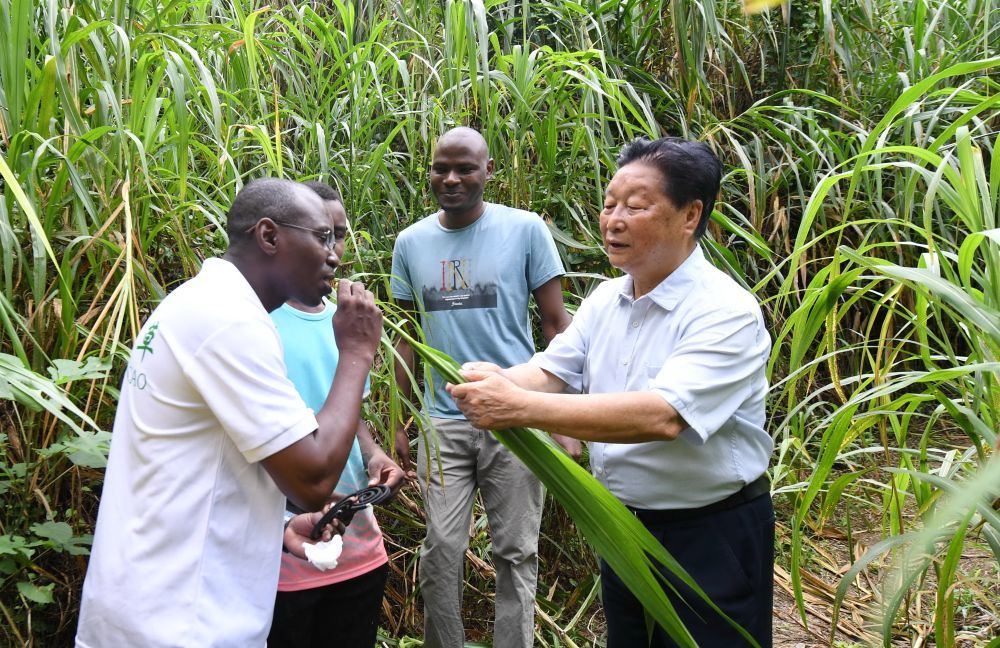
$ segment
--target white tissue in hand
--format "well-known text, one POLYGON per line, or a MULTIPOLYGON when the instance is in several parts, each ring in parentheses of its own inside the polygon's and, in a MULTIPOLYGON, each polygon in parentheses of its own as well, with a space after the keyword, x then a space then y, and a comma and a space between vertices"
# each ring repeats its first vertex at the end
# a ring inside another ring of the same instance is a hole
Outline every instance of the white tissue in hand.
POLYGON ((343 548, 343 540, 341 535, 334 535, 330 541, 323 542, 323 541, 313 544, 307 543, 303 544, 304 552, 309 562, 319 569, 325 571, 336 567, 343 548))

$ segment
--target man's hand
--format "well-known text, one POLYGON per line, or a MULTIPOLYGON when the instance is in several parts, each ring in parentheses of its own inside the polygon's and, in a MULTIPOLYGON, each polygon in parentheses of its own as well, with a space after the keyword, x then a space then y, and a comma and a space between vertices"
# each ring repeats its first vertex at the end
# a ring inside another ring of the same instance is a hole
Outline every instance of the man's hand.
POLYGON ((410 440, 408 434, 408 426, 400 424, 396 424, 394 428, 394 447, 396 455, 399 461, 400 468, 404 471, 405 479, 412 483, 416 482, 417 478, 415 467, 411 458, 410 440))
MULTIPOLYGON (((304 542, 312 544, 318 541, 311 539, 312 530, 322 517, 325 512, 332 506, 332 502, 321 511, 299 514, 293 517, 285 528, 283 540, 284 547, 293 555, 303 560, 307 560, 303 546, 304 542)), ((340 520, 335 519, 324 528, 320 540, 328 541, 336 534, 343 534, 346 528, 340 520)))
POLYGON ((374 486, 383 485, 389 487, 394 497, 406 480, 406 476, 402 468, 383 452, 379 450, 372 455, 368 462, 368 474, 370 478, 368 486, 374 486))
POLYGON ((360 283, 341 279, 338 284, 337 299, 337 310, 333 319, 333 325, 336 342, 342 356, 356 354, 371 365, 381 339, 382 327, 382 312, 375 304, 374 295, 360 283))
POLYGON ((483 371, 463 368, 461 374, 469 382, 459 385, 447 384, 446 388, 468 420, 478 427, 484 429, 505 429, 522 425, 517 415, 521 410, 521 401, 527 393, 496 371, 483 371))
POLYGON ((466 371, 485 374, 494 373, 502 375, 504 374, 504 369, 498 365, 490 362, 479 361, 464 362, 461 368, 464 373, 466 371))
MULTIPOLYGON (((450 384, 446 387, 460 409, 471 423, 483 429, 503 429, 522 426, 526 423, 516 416, 524 409, 519 403, 528 393, 506 377, 506 371, 494 364, 485 362, 471 362, 463 364, 461 374, 470 382, 460 385, 450 384)), ((578 439, 554 433, 551 437, 575 460, 579 459, 582 453, 582 444, 578 439)))
POLYGON ((551 434, 552 438, 575 460, 579 460, 582 453, 582 443, 578 440, 568 436, 557 434, 551 434))

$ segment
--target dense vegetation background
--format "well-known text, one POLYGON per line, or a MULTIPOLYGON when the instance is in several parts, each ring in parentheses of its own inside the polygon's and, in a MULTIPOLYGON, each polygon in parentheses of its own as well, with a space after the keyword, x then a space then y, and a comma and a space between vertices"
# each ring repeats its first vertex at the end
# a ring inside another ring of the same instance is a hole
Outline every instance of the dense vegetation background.
MULTIPOLYGON (((600 247, 595 220, 619 146, 636 135, 679 135, 707 140, 728 164, 707 247, 712 259, 757 294, 772 328, 770 428, 777 444, 771 471, 778 514, 778 638, 819 644, 986 645, 1000 630, 1000 463, 997 431, 1000 426, 1000 155, 1000 13, 995 0, 798 0, 750 17, 737 1, 292 0, 0 0, 0 498, 0 640, 11 645, 66 645, 72 635, 118 387, 137 326, 160 298, 227 245, 221 225, 232 196, 249 179, 264 175, 327 180, 342 189, 354 231, 345 270, 361 277, 385 297, 394 234, 433 208, 425 177, 435 137, 451 125, 468 124, 484 131, 498 170, 486 197, 540 212, 550 223, 570 272, 563 287, 572 307, 611 269, 600 247)), ((593 556, 562 510, 550 502, 543 531, 537 643, 548 646, 592 645, 602 634, 593 556)), ((382 516, 393 554, 394 575, 385 608, 385 644, 419 646, 420 610, 415 585, 415 550, 423 531, 418 496, 411 491, 382 516)), ((470 532, 469 637, 488 641, 491 571, 485 518, 478 509, 470 532)), ((388 352, 379 363, 370 418, 386 436, 390 414, 413 411, 395 395, 388 352)))

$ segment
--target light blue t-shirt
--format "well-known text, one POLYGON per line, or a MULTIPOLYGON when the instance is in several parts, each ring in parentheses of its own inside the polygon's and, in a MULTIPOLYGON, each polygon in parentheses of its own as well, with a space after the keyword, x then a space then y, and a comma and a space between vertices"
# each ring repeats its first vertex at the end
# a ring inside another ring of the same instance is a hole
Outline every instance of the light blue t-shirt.
MULTIPOLYGON (((332 384, 339 360, 339 352, 333 332, 332 320, 337 308, 334 304, 324 301, 326 309, 319 313, 308 313, 284 304, 269 314, 275 324, 282 342, 287 373, 306 405, 318 413, 325 402, 332 384)), ((368 476, 357 439, 355 439, 349 456, 335 491, 341 494, 349 494, 368 486, 368 476)), ((369 383, 366 378, 365 395, 369 390, 369 383)))
MULTIPOLYGON (((535 349, 528 313, 528 302, 531 292, 554 277, 565 273, 553 240, 544 222, 537 214, 487 202, 485 211, 479 219, 463 229, 448 229, 442 226, 437 211, 405 229, 397 238, 393 253, 391 287, 394 299, 413 301, 421 312, 421 325, 428 343, 460 362, 487 361, 506 367, 525 362, 533 355, 535 349)), ((425 405, 430 416, 458 419, 464 418, 445 389, 445 382, 435 371, 426 374, 425 405)))

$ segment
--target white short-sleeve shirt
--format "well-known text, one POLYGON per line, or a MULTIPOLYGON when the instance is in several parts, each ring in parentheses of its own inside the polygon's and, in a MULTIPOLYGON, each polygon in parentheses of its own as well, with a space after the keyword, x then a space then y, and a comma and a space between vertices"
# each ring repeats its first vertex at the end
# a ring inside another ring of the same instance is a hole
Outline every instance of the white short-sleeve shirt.
POLYGON ((260 301, 237 267, 221 259, 208 259, 199 274, 173 292, 154 310, 135 343, 122 385, 92 551, 83 590, 77 646, 264 646, 270 624, 279 569, 284 497, 259 462, 317 429, 317 421, 287 377, 279 337, 260 301))
POLYGON ((546 350, 535 355, 530 362, 563 380, 571 391, 582 393, 652 392, 661 396, 683 416, 688 425, 677 440, 627 444, 590 442, 591 467, 595 477, 627 505, 647 509, 697 508, 727 497, 765 472, 774 443, 765 429, 764 401, 768 386, 765 371, 771 345, 756 298, 706 260, 698 246, 683 264, 648 294, 634 300, 630 276, 606 281, 584 300, 569 328, 555 338, 546 350))

